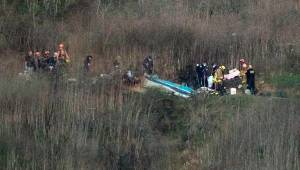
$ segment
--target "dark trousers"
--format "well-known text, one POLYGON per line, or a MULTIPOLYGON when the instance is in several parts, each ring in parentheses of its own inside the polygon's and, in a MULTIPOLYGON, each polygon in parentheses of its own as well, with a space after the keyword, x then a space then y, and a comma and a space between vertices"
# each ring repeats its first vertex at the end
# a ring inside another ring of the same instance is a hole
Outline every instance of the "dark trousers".
POLYGON ((199 87, 202 87, 203 86, 202 81, 202 74, 198 73, 197 74, 197 82, 199 87))
POLYGON ((204 74, 201 78, 201 86, 204 87, 208 87, 208 81, 206 76, 204 74))
POLYGON ((255 94, 255 82, 251 80, 247 82, 247 90, 248 88, 251 92, 251 94, 255 94))

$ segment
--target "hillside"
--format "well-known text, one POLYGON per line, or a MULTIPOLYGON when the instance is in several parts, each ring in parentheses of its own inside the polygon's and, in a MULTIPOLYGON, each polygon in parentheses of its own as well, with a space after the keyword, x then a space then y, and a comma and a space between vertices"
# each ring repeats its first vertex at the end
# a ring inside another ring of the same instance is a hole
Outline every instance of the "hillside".
POLYGON ((186 0, 182 1, 166 0, 37 0, 30 1, 12 0, 1 0, 0 6, 0 169, 151 169, 155 170, 164 169, 239 170, 243 169, 274 170, 300 170, 300 75, 300 0, 186 0), (229 69, 238 67, 240 58, 246 59, 256 70, 259 95, 253 96, 242 95, 230 96, 219 96, 202 94, 186 99, 164 93, 159 90, 150 88, 141 92, 129 90, 123 85, 121 77, 115 76, 105 80, 105 75, 110 73, 116 60, 120 63, 120 68, 123 72, 130 69, 139 75, 143 75, 142 62, 146 55, 154 56, 154 72, 163 78, 179 83, 183 83, 182 75, 186 74, 196 64, 201 62, 224 64, 229 69), (24 70, 24 57, 28 50, 48 50, 52 53, 56 50, 59 43, 64 43, 72 61, 65 74, 34 73, 28 81, 18 74, 24 70), (86 55, 93 55, 92 71, 87 75, 83 71, 83 60, 86 55), (76 82, 67 80, 76 77, 76 82))

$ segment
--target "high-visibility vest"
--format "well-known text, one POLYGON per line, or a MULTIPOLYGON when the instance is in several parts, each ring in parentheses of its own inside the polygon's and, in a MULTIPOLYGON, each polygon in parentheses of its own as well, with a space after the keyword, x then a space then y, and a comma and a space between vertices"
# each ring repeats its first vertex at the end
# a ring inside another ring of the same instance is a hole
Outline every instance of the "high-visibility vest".
POLYGON ((214 78, 215 79, 213 79, 215 83, 221 83, 222 82, 224 78, 223 71, 219 68, 215 71, 214 78))

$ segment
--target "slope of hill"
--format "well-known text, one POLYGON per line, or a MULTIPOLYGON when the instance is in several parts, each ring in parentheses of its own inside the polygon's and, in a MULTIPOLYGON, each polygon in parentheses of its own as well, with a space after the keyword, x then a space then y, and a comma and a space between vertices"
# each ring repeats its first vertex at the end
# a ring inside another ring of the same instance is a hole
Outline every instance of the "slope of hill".
POLYGON ((164 0, 72 0, 40 1, 2 0, 0 10, 0 169, 196 169, 262 169, 266 170, 282 169, 295 170, 300 169, 300 130, 299 95, 300 23, 300 1, 288 0, 242 0, 238 1, 226 0, 188 0, 184 1, 164 0), (197 62, 203 62, 224 64, 229 68, 237 67, 240 58, 244 58, 252 64, 257 71, 259 82, 265 82, 258 85, 263 92, 261 96, 197 96, 190 99, 184 99, 162 93, 152 88, 143 93, 132 92, 123 88, 120 79, 105 80, 91 83, 81 75, 83 57, 88 54, 94 55, 92 76, 110 72, 114 60, 118 59, 123 70, 130 68, 141 74, 141 63, 145 55, 152 54, 155 58, 155 72, 164 78, 179 81, 179 73, 185 72, 197 62), (53 52, 59 42, 64 42, 72 58, 69 76, 78 77, 78 82, 67 82, 63 76, 59 79, 47 74, 35 74, 30 81, 25 81, 16 75, 24 69, 23 57, 28 49, 37 50, 49 49, 53 52))

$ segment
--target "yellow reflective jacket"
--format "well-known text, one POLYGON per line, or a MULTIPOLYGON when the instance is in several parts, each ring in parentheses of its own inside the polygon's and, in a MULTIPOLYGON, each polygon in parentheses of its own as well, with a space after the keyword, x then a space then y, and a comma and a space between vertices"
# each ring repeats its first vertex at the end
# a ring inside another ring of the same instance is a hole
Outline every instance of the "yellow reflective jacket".
POLYGON ((223 70, 222 72, 221 68, 218 68, 215 72, 213 81, 216 83, 221 83, 223 81, 224 77, 223 70))
POLYGON ((245 84, 247 79, 246 80, 246 76, 247 68, 242 68, 240 71, 240 76, 242 80, 242 83, 245 84))

